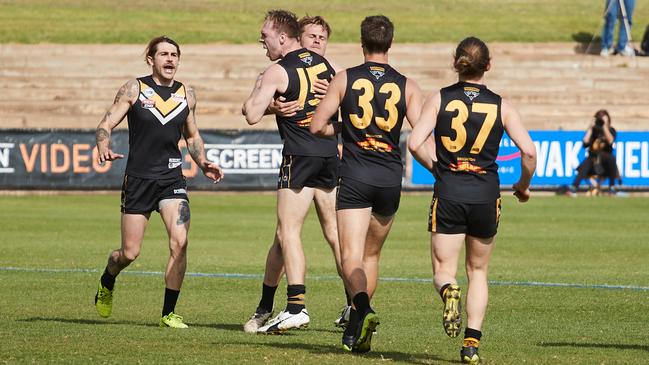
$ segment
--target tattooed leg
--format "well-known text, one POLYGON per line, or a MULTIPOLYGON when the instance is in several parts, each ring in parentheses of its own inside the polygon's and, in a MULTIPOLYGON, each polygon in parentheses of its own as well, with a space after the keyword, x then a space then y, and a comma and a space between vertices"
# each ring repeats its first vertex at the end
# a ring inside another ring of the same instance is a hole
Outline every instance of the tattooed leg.
POLYGON ((190 212, 189 205, 187 201, 181 201, 179 207, 179 216, 177 221, 176 222, 177 225, 184 225, 185 223, 189 223, 190 219, 190 212))
POLYGON ((183 199, 167 199, 160 202, 159 207, 161 215, 169 236, 169 245, 170 255, 165 274, 166 287, 175 290, 180 290, 186 269, 186 265, 187 237, 190 224, 190 210, 188 202, 183 199))

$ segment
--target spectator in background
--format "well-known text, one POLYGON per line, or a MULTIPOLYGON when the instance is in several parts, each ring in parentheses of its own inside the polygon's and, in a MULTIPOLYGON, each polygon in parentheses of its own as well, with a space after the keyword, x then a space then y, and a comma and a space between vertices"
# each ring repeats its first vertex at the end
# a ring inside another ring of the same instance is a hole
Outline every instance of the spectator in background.
POLYGON ((602 33, 602 39, 600 55, 606 57, 612 54, 620 54, 624 56, 635 56, 635 50, 628 43, 628 36, 630 35, 632 22, 632 15, 635 5, 635 0, 606 0, 606 4, 604 16, 605 21, 602 33), (618 19, 620 19, 618 34, 618 40, 616 48, 613 51, 613 36, 615 25, 618 19), (628 28, 627 30, 623 20, 625 14, 628 21, 628 28))
POLYGON ((602 109, 595 113, 593 122, 590 125, 584 136, 583 141, 584 148, 588 148, 589 156, 577 167, 577 174, 570 189, 571 194, 575 194, 581 181, 586 178, 593 177, 596 182, 595 189, 598 189, 598 182, 600 178, 607 177, 609 180, 609 191, 612 191, 616 180, 620 177, 615 158, 613 154, 613 146, 616 136, 616 130, 611 125, 611 119, 609 114, 606 110, 602 109))

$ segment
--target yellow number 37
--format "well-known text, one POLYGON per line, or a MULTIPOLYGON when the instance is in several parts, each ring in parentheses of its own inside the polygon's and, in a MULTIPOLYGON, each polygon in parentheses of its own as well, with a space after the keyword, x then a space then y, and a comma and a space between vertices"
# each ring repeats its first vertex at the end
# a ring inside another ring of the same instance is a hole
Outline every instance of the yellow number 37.
MULTIPOLYGON (((458 113, 451 121, 451 127, 456 133, 456 138, 453 139, 447 136, 441 136, 441 142, 448 151, 452 152, 456 152, 462 149, 466 143, 467 133, 464 124, 469 118, 468 109, 465 103, 459 100, 453 100, 446 105, 445 111, 450 112, 457 111, 458 113)), ((475 113, 487 114, 479 132, 470 150, 471 154, 479 154, 481 151, 497 118, 498 108, 497 104, 481 103, 472 103, 472 112, 475 113)))

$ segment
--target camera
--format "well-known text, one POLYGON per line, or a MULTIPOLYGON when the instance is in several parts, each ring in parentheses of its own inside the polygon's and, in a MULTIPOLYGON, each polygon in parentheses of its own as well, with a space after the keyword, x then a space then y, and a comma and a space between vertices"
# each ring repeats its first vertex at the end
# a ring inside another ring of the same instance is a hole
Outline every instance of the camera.
POLYGON ((603 133, 604 120, 601 118, 597 118, 593 127, 592 128, 593 138, 595 139, 602 135, 603 133))

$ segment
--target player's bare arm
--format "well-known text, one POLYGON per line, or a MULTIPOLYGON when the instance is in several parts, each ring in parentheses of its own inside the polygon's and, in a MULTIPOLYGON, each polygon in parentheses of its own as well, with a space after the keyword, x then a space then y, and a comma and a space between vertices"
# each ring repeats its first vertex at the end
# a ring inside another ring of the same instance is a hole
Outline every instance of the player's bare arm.
MULTIPOLYGON (((415 81, 411 79, 407 79, 406 86, 406 118, 409 124, 414 128, 420 118, 422 109, 423 99, 421 89, 415 81)), ((422 147, 412 152, 413 156, 425 167, 432 172, 436 160, 434 142, 430 136, 423 143, 422 147)))
POLYGON ((215 182, 219 182, 223 177, 223 170, 216 164, 212 163, 206 159, 204 148, 204 143, 198 129, 196 122, 195 112, 197 101, 195 91, 192 87, 187 87, 187 100, 190 111, 183 127, 183 134, 185 138, 188 150, 190 155, 197 165, 203 172, 204 175, 215 182))
MULTIPOLYGON (((283 97, 278 98, 273 100, 267 109, 266 114, 274 114, 285 117, 289 117, 295 115, 300 109, 302 105, 299 105, 298 100, 288 101, 283 97)), ((315 91, 314 97, 319 99, 323 99, 327 91, 329 85, 329 81, 325 79, 316 79, 313 85, 314 93, 315 91)))
POLYGON ((319 99, 323 99, 327 92, 329 84, 329 81, 326 79, 316 79, 316 80, 313 85, 313 89, 315 93, 314 96, 319 99))
POLYGON ((130 108, 137 99, 139 89, 137 80, 130 80, 121 87, 117 93, 113 103, 103 117, 98 126, 95 134, 98 151, 98 161, 101 165, 106 161, 111 161, 123 158, 125 155, 113 152, 110 148, 110 139, 112 131, 116 126, 120 124, 128 112, 130 108))
POLYGON ((418 119, 413 125, 413 129, 409 137, 408 144, 408 148, 422 165, 432 171, 436 162, 434 142, 433 138, 431 134, 435 128, 440 102, 441 104, 441 94, 439 91, 428 96, 425 101, 418 119))
POLYGON ((288 74, 280 65, 272 65, 258 77, 254 88, 249 97, 245 102, 242 108, 242 113, 245 117, 248 124, 253 125, 259 123, 268 107, 271 103, 276 92, 284 92, 288 84, 288 74))
POLYGON ((300 109, 299 100, 286 101, 286 97, 281 96, 272 101, 267 110, 265 114, 275 114, 284 117, 290 117, 295 115, 300 109))
MULTIPOLYGON (((301 106, 297 100, 292 101, 288 101, 283 97, 279 97, 271 102, 267 110, 267 114, 274 114, 279 115, 285 117, 289 117, 294 115, 300 110, 301 106)), ((314 97, 319 99, 323 99, 327 92, 329 84, 329 81, 325 79, 317 79, 312 85, 315 93, 314 97)))
POLYGON ((503 99, 501 104, 502 106, 501 114, 505 130, 509 136, 514 142, 521 152, 521 175, 518 181, 513 186, 514 194, 520 202, 526 202, 530 196, 529 186, 536 166, 536 149, 527 130, 522 124, 520 115, 507 100, 503 99))
POLYGON ((347 80, 347 76, 345 70, 335 76, 330 84, 329 84, 327 93, 317 107, 312 121, 310 127, 310 132, 319 136, 332 136, 338 133, 340 128, 340 123, 331 124, 330 118, 336 113, 344 96, 347 80))

